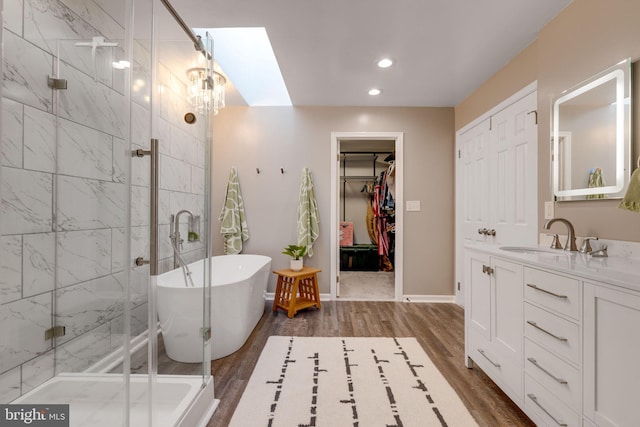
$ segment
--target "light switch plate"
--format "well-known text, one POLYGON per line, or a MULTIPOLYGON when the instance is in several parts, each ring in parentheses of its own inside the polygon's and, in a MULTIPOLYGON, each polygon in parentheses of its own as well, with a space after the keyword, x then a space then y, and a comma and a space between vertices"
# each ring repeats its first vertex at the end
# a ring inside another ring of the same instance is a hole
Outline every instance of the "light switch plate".
POLYGON ((544 205, 545 209, 544 214, 545 219, 552 219, 554 216, 554 202, 552 201, 546 201, 544 205))
POLYGON ((406 201, 406 211, 420 211, 421 209, 420 200, 416 200, 412 201, 406 201))

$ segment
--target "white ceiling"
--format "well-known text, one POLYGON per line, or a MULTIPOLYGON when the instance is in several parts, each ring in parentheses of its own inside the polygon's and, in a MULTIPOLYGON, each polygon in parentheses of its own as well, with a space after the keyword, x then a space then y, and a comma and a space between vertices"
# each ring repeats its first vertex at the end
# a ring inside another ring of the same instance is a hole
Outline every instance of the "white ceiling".
POLYGON ((570 0, 244 0, 171 0, 172 5, 191 28, 265 27, 281 70, 293 104, 300 106, 456 106, 536 38, 539 30, 572 1, 570 0), (391 57, 396 62, 390 69, 380 69, 375 65, 381 57, 391 57), (366 94, 372 86, 382 89, 382 94, 376 97, 366 94))

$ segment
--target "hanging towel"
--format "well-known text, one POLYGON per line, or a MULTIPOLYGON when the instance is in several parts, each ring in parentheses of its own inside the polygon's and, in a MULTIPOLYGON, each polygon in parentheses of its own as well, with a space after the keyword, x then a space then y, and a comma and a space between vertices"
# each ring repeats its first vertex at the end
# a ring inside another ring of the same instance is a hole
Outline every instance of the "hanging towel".
POLYGON ((299 203, 297 218, 297 235, 298 245, 307 245, 307 253, 310 258, 313 254, 312 246, 319 235, 319 216, 312 178, 310 169, 305 167, 302 171, 302 180, 300 188, 299 203))
MULTIPOLYGON (((605 185, 603 174, 601 168, 590 169, 589 173, 588 184, 588 188, 604 187, 605 185)), ((603 198, 606 196, 603 194, 594 194, 585 196, 588 199, 598 199, 603 198)))
POLYGON ((239 181, 236 167, 232 167, 230 171, 229 179, 226 192, 224 205, 219 217, 221 224, 220 232, 223 236, 225 241, 225 254, 239 254, 242 250, 242 244, 249 239, 249 231, 245 216, 243 201, 240 189, 239 181))
POLYGON ((629 211, 640 212, 640 168, 638 166, 632 174, 626 193, 623 199, 618 206, 619 208, 629 210, 629 211))

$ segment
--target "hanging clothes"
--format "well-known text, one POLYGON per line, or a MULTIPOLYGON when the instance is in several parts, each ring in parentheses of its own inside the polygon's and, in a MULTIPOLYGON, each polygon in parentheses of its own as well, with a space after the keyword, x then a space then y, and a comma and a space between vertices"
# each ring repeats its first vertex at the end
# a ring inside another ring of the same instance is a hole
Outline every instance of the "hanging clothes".
POLYGON ((388 190, 386 184, 386 172, 382 172, 378 183, 376 184, 374 194, 374 211, 377 221, 376 225, 378 240, 378 254, 388 256, 389 254, 389 239, 387 231, 387 216, 384 210, 386 207, 386 194, 388 190))
POLYGON ((381 186, 378 182, 375 187, 374 190, 373 211, 376 219, 375 226, 375 232, 377 237, 378 253, 380 255, 384 255, 384 237, 381 233, 382 228, 381 227, 381 186))
POLYGON ((387 170, 386 175, 386 181, 389 193, 390 194, 392 199, 395 197, 395 174, 396 170, 394 161, 391 161, 387 170))
POLYGON ((376 222, 377 220, 374 211, 373 205, 374 201, 374 198, 372 194, 369 198, 368 196, 367 206, 366 223, 368 234, 370 238, 371 243, 377 245, 378 240, 377 237, 377 227, 376 222))

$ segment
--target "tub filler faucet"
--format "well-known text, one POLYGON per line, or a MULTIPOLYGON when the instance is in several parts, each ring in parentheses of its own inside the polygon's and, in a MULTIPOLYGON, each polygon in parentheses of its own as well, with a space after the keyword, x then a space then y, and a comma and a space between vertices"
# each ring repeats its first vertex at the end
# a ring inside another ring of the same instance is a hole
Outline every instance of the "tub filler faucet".
POLYGON ((180 254, 183 247, 182 245, 184 241, 181 237, 179 227, 180 226, 179 219, 182 214, 186 214, 189 216, 188 227, 188 241, 199 241, 199 216, 193 215, 190 211, 185 209, 186 210, 181 210, 175 215, 172 214, 170 220, 170 237, 174 253, 174 268, 180 267, 180 262, 181 258, 180 254))

